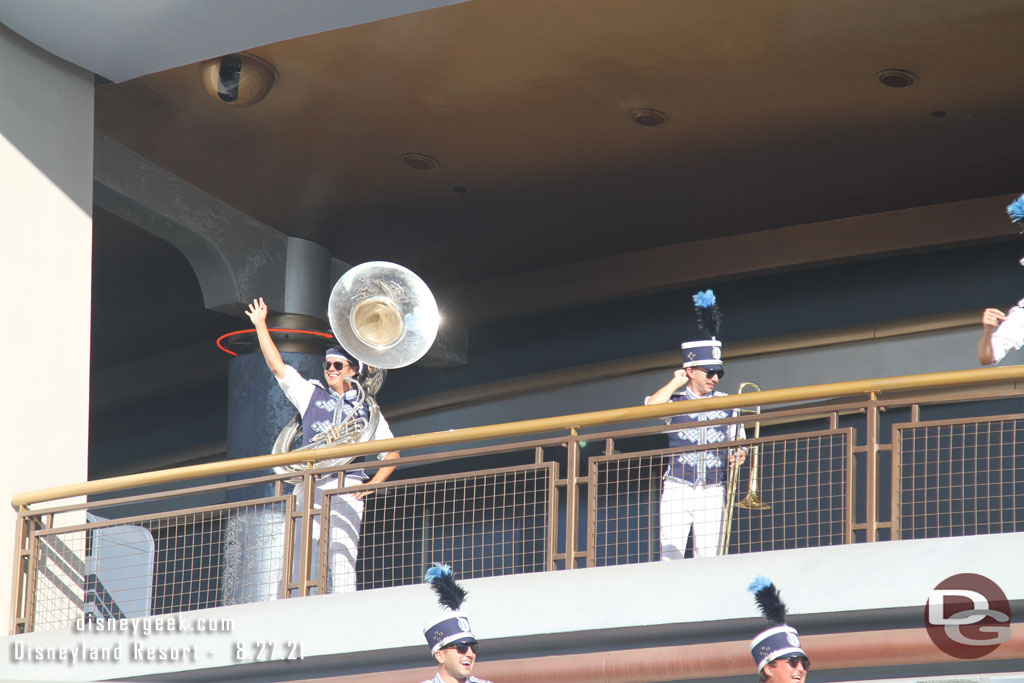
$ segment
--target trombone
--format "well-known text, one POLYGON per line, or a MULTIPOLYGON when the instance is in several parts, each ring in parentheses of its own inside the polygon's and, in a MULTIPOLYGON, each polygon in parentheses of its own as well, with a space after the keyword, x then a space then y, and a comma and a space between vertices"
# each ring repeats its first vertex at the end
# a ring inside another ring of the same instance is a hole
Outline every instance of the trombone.
MULTIPOLYGON (((770 508, 769 504, 764 503, 759 492, 758 482, 759 474, 759 445, 754 445, 749 449, 751 458, 749 486, 747 493, 743 500, 736 502, 736 496, 739 483, 739 463, 729 464, 724 526, 719 549, 720 556, 728 553, 734 511, 736 507, 753 510, 762 510, 770 508)), ((745 382, 739 385, 737 393, 742 394, 747 387, 760 393, 761 387, 753 382, 745 382)), ((740 413, 761 414, 761 405, 751 408, 739 408, 740 413)), ((754 422, 754 439, 758 439, 760 435, 760 420, 754 422)))

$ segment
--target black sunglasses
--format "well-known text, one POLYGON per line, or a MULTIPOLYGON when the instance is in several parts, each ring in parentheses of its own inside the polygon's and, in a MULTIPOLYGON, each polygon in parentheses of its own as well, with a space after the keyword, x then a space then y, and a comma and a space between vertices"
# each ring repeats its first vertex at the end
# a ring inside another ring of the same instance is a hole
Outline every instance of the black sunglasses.
POLYGON ((479 648, 479 642, 473 642, 471 643, 464 643, 454 644, 446 646, 441 649, 456 649, 459 654, 466 654, 470 649, 476 654, 479 648))
POLYGON ((787 658, 781 658, 775 661, 787 661, 790 667, 795 669, 798 665, 802 663, 805 671, 809 671, 811 667, 810 660, 804 656, 792 656, 787 658))
POLYGON ((343 361, 327 361, 325 360, 323 365, 325 372, 333 367, 336 371, 344 371, 349 364, 343 361))
POLYGON ((701 367, 696 368, 702 371, 709 377, 717 376, 720 380, 724 374, 721 369, 709 369, 701 367))

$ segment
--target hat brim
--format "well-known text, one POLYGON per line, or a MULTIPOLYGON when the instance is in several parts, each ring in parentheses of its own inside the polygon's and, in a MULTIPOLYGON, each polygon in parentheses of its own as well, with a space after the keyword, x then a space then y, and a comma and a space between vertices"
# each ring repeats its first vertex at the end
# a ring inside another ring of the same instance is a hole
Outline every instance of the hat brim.
POLYGON ((455 645, 468 644, 475 644, 479 641, 474 637, 462 637, 447 643, 444 647, 450 647, 455 645))

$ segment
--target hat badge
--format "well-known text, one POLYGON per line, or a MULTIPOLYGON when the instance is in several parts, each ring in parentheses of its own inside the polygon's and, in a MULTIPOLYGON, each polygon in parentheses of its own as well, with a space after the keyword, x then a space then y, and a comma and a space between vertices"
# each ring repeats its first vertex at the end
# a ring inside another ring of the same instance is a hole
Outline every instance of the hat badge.
POLYGON ((787 639, 790 645, 794 647, 800 647, 799 639, 795 633, 789 632, 787 635, 787 639))
POLYGON ((721 351, 720 347, 717 347, 717 346, 712 348, 712 355, 714 359, 719 360, 721 359, 721 351))
POLYGON ((470 631, 470 625, 467 619, 463 617, 458 618, 458 623, 459 627, 462 631, 466 632, 470 631))
POLYGON ((695 360, 696 356, 695 352, 691 351, 690 350, 687 354, 687 361, 691 361, 695 360))

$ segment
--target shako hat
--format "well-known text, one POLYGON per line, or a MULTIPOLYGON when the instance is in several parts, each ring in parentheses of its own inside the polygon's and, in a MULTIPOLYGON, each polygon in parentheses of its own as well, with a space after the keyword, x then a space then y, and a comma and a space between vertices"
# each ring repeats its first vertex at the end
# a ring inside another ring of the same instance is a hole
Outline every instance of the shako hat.
POLYGON ((685 342, 681 345, 683 357, 683 368, 692 367, 701 367, 720 370, 724 373, 721 350, 722 344, 717 338, 722 320, 722 315, 718 307, 714 292, 709 289, 698 293, 693 296, 697 324, 698 328, 707 338, 702 340, 685 342))
POLYGON ((445 611, 437 618, 424 627, 423 632, 432 654, 447 645, 477 642, 471 630, 469 619, 460 609, 468 594, 454 579, 451 568, 448 564, 435 563, 427 572, 424 580, 431 585, 438 597, 438 602, 445 611))
POLYGON ((759 673, 769 663, 779 658, 797 656, 808 657, 801 646, 797 630, 786 624, 787 608, 780 596, 777 587, 765 576, 758 576, 747 589, 754 593, 756 602, 763 616, 773 625, 759 634, 751 641, 750 649, 759 673))

